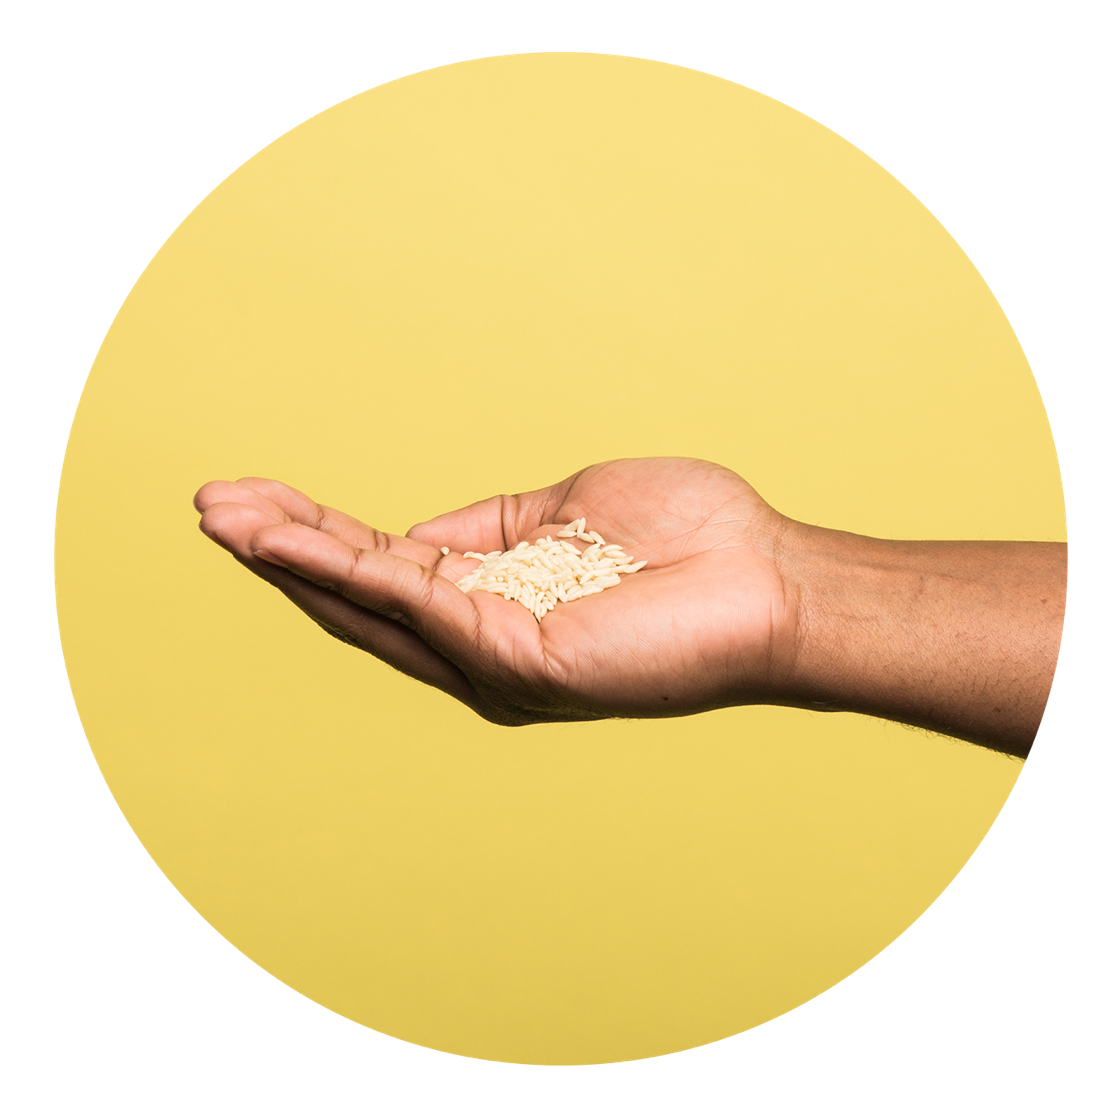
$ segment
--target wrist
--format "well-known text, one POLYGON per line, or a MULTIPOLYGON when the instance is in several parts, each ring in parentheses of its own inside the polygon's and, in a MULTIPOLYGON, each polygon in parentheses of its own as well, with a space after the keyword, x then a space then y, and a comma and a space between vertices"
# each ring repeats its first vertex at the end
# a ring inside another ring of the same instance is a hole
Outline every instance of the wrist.
POLYGON ((789 620, 791 630, 781 641, 790 652, 783 678, 784 697, 789 703, 814 709, 847 710, 865 706, 866 698, 861 692, 871 684, 871 661, 887 626, 896 623, 897 598, 904 596, 907 574, 900 556, 891 552, 890 542, 788 520, 781 533, 777 561, 788 599, 796 604, 789 620))
POLYGON ((781 533, 778 565, 790 599, 795 601, 793 632, 783 643, 793 649, 779 701, 809 709, 857 712, 903 722, 1021 756, 1026 755, 1046 702, 1057 654, 1065 586, 1065 546, 1058 544, 1003 542, 900 541, 876 539, 790 521, 781 533))

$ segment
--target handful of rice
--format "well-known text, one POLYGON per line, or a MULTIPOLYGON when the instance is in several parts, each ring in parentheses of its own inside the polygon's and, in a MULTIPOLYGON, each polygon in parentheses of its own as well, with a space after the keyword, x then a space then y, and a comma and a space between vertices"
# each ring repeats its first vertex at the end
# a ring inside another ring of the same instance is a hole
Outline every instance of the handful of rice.
POLYGON ((549 535, 533 544, 523 541, 510 551, 484 553, 466 552, 464 557, 481 560, 481 565, 455 584, 464 592, 479 590, 503 595, 506 600, 515 600, 530 610, 539 621, 560 602, 573 601, 619 584, 622 574, 636 573, 647 561, 634 562, 618 544, 607 544, 598 533, 587 530, 584 516, 557 533, 558 539, 554 541, 549 535), (567 541, 571 537, 591 544, 583 552, 567 541))

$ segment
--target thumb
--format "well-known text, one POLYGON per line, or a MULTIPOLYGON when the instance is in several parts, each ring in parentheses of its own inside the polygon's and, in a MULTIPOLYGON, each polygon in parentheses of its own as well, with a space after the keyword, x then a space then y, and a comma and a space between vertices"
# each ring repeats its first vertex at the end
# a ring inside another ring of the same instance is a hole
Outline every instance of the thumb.
POLYGON ((416 525, 407 532, 407 538, 436 547, 447 546, 455 552, 475 551, 485 553, 510 549, 544 524, 552 523, 567 494, 574 477, 553 486, 513 496, 501 495, 491 497, 416 525))
POLYGON ((493 496, 455 511, 444 513, 430 520, 415 525, 406 534, 406 538, 435 547, 447 546, 453 552, 477 551, 483 553, 508 549, 508 533, 515 518, 514 511, 515 498, 507 496, 493 496))

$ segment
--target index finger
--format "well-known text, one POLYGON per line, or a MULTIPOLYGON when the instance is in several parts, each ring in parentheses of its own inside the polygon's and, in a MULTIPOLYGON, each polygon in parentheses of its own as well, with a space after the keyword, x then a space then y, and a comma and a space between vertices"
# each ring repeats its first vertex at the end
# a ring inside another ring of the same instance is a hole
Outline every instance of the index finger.
POLYGON ((439 546, 378 530, 347 514, 325 505, 319 504, 302 492, 279 481, 255 477, 244 477, 235 484, 250 489, 280 509, 292 521, 318 530, 360 550, 377 551, 402 557, 429 567, 437 563, 439 556, 439 546))

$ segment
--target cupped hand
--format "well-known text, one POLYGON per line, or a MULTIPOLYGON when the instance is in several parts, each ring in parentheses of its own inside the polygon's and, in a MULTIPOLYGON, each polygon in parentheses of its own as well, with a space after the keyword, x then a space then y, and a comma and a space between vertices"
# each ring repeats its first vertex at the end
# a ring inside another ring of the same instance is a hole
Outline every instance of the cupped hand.
POLYGON ((507 725, 620 717, 676 716, 744 702, 776 701, 795 661, 797 593, 780 573, 780 538, 787 522, 735 473, 706 461, 663 458, 620 460, 594 465, 549 488, 514 496, 496 496, 415 526, 404 536, 384 534, 275 480, 210 481, 195 496, 201 529, 257 575, 274 585, 330 634, 455 697, 492 722, 507 725), (481 590, 465 594, 454 584, 478 565, 462 553, 502 551, 556 532, 582 516, 589 527, 647 566, 604 592, 559 605, 540 622, 521 604, 481 590))

